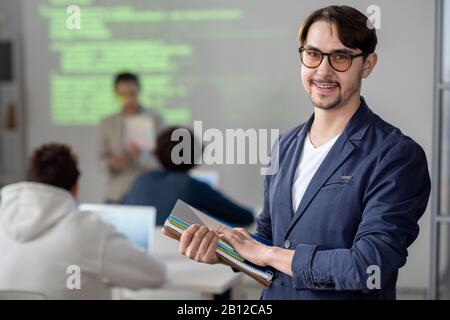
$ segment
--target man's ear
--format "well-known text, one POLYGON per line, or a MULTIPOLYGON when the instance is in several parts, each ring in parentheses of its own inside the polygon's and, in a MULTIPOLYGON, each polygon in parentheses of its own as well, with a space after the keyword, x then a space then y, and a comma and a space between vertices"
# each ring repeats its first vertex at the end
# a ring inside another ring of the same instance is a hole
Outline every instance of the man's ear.
POLYGON ((362 76, 363 78, 367 78, 370 74, 374 68, 377 62, 377 54, 375 53, 370 53, 365 60, 363 65, 362 76))
POLYGON ((77 199, 78 197, 78 182, 76 183, 71 187, 70 191, 74 198, 77 199))

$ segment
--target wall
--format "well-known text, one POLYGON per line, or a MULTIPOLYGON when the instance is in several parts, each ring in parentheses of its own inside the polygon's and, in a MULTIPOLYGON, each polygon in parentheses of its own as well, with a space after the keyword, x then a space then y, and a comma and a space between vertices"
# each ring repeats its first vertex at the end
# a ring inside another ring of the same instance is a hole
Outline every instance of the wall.
POLYGON ((12 43, 12 81, 4 82, 0 82, 0 186, 6 184, 17 181, 23 178, 23 174, 25 162, 24 154, 25 148, 24 142, 25 136, 25 123, 23 111, 24 107, 24 102, 22 89, 23 85, 23 74, 22 55, 23 51, 21 47, 22 43, 21 12, 22 8, 20 1, 5 0, 0 2, 0 41, 6 41, 12 43), (15 128, 7 128, 6 126, 8 115, 7 109, 12 102, 15 106, 15 128))

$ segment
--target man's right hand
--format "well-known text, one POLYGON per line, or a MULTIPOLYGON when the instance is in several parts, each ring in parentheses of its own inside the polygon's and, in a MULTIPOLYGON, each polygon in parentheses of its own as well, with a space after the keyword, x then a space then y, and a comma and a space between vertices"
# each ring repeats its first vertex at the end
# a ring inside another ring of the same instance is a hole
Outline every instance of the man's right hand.
POLYGON ((194 224, 184 231, 180 239, 180 243, 179 250, 181 254, 195 261, 210 264, 216 264, 220 262, 219 258, 217 257, 216 250, 217 245, 219 238, 216 232, 210 230, 206 227, 197 225, 194 224))
POLYGON ((110 155, 108 158, 108 167, 112 170, 116 171, 120 171, 126 168, 127 164, 127 161, 125 157, 121 155, 110 155))

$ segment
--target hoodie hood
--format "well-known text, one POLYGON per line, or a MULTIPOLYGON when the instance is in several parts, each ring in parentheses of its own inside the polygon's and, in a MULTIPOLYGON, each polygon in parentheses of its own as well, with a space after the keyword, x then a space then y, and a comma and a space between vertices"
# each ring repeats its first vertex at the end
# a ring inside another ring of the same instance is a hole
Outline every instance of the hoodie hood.
POLYGON ((71 212, 77 209, 76 201, 70 193, 63 189, 55 187, 45 184, 29 182, 21 182, 6 186, 1 190, 0 209, 0 226, 9 237, 20 242, 25 242, 40 236, 50 229, 61 219, 71 212))

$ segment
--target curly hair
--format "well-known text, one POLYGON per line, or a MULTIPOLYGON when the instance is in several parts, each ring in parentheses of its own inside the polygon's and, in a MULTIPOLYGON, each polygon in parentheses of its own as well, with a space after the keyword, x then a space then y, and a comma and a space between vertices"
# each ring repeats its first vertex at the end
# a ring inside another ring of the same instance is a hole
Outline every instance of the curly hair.
POLYGON ((27 172, 27 181, 34 182, 44 183, 70 191, 73 186, 77 183, 80 173, 77 163, 78 162, 77 157, 68 145, 53 143, 45 144, 35 150, 31 155, 27 172))

